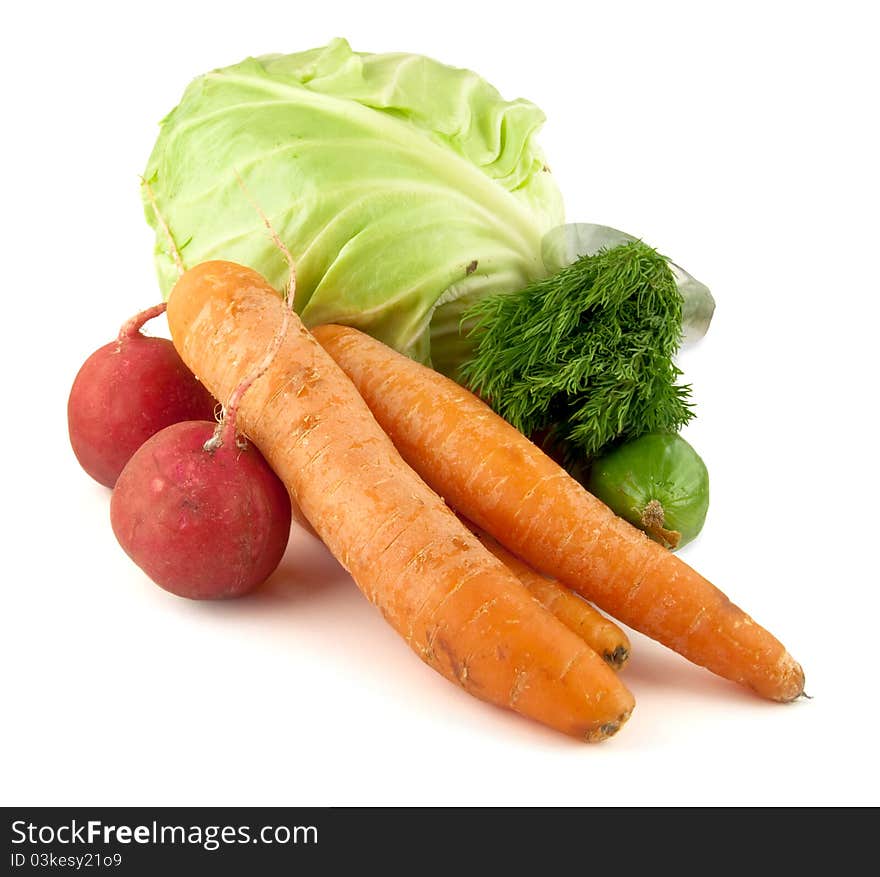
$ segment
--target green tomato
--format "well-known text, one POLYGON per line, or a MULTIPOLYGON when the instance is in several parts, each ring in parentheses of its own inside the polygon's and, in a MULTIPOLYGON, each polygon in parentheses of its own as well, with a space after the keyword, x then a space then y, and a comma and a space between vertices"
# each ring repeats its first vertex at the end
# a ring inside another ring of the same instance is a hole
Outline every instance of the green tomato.
POLYGON ((621 446, 594 461, 587 482, 587 489, 619 515, 642 529, 657 541, 672 549, 679 548, 693 540, 703 528, 709 502, 709 481, 706 466, 692 446, 678 435, 653 433, 645 435, 621 446))

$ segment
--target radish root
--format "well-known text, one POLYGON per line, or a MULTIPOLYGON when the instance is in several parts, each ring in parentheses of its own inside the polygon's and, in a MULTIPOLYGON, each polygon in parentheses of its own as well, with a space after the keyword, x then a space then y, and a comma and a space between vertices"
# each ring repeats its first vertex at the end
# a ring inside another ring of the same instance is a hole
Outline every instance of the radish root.
POLYGON ((289 279, 285 299, 290 307, 295 309, 296 279, 296 265, 292 255, 273 227, 268 217, 246 187, 243 179, 236 169, 235 174, 238 184, 246 198, 262 220, 269 233, 271 239, 284 257, 289 269, 289 279))
POLYGON ((236 422, 238 409, 241 399, 254 382, 264 375, 271 365, 287 333, 295 300, 296 288, 296 269, 295 262, 289 250, 275 231, 268 217, 247 188, 242 177, 236 169, 235 174, 238 184, 246 198, 263 221, 273 242, 285 258, 289 269, 289 280, 283 299, 286 305, 281 322, 262 360, 256 367, 234 390, 228 400, 212 437, 204 446, 205 450, 212 453, 225 444, 231 445, 237 442, 236 422))
MULTIPOLYGON (((294 307, 296 288, 296 266, 292 255, 273 227, 268 217, 247 188, 242 177, 236 169, 235 176, 239 187, 266 227, 273 242, 285 258, 289 269, 289 280, 283 299, 287 306, 284 310, 283 319, 263 359, 251 374, 238 385, 225 404, 215 415, 218 421, 213 436, 204 444, 204 450, 211 454, 224 445, 243 447, 236 430, 237 413, 240 402, 244 394, 270 367, 289 329, 291 311, 294 307)), ((153 191, 148 181, 141 177, 141 183, 147 195, 157 220, 167 239, 180 277, 186 270, 182 257, 167 223, 159 208, 153 191)), ((165 311, 165 304, 154 309, 153 317, 165 311)), ((137 331, 144 322, 151 317, 147 317, 132 330, 137 331)), ((143 314, 130 321, 133 325, 143 314)), ((122 331, 128 331, 128 323, 122 331)))
POLYGON ((152 319, 165 313, 167 306, 165 302, 147 309, 139 313, 124 323, 121 328, 116 341, 120 344, 124 341, 138 334, 145 323, 152 319))

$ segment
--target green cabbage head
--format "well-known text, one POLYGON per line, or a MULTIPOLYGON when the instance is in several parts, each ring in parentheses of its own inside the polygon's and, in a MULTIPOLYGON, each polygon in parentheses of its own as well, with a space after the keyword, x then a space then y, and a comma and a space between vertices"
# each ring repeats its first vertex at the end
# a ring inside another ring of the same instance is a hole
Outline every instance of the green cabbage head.
MULTIPOLYGON (((563 222, 562 199, 534 138, 545 116, 528 100, 504 101, 491 85, 474 73, 413 54, 356 54, 339 38, 325 47, 290 55, 267 55, 205 74, 191 83, 178 106, 165 118, 144 175, 187 266, 211 259, 233 260, 256 268, 279 290, 287 285, 288 269, 248 196, 261 207, 294 257, 297 268, 296 308, 308 326, 332 321, 358 327, 400 351, 452 374, 470 347, 458 330, 464 306, 488 294, 517 289, 546 274, 540 251, 543 234, 563 222)), ((155 259, 164 296, 178 276, 167 239, 148 203, 144 208, 156 232, 155 259)))

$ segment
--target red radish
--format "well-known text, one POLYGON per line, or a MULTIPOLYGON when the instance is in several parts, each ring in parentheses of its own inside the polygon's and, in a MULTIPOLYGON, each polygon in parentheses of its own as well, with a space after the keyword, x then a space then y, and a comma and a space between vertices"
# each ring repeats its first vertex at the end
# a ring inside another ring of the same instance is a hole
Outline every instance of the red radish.
MULTIPOLYGON (((238 404, 251 385, 267 371, 279 349, 290 322, 290 309, 285 307, 283 319, 261 362, 232 392, 220 423, 194 421, 175 424, 156 433, 131 457, 118 478, 111 500, 111 525, 124 551, 161 587, 180 596, 196 599, 217 599, 241 596, 262 584, 277 567, 287 547, 293 510, 288 492, 256 447, 236 434, 238 404)), ((291 274, 286 302, 293 302, 296 270, 290 257, 291 274)))
POLYGON ((185 420, 212 420, 216 401, 186 367, 169 340, 142 335, 140 330, 144 323, 166 311, 162 304, 141 312, 123 325, 116 340, 95 351, 84 363, 74 381, 68 401, 68 420, 70 441, 77 459, 88 474, 102 485, 113 487, 124 466, 145 441, 165 427, 185 420))
MULTIPOLYGON (((220 424, 201 421, 177 423, 156 433, 135 452, 118 477, 111 501, 111 523, 118 541, 129 556, 160 586, 177 595, 194 599, 214 599, 241 596, 264 582, 279 564, 288 543, 292 517, 292 503, 286 489, 255 446, 236 435, 236 419, 239 402, 251 385, 266 372, 279 349, 290 322, 290 309, 286 308, 279 329, 266 351, 263 362, 232 392, 220 424)), ((292 306, 296 285, 296 273, 293 259, 258 206, 254 205, 291 267, 286 302, 292 306)), ((165 231, 177 269, 184 275, 184 263, 147 182, 143 183, 159 223, 165 231)))
POLYGON ((127 554, 161 587, 177 595, 194 599, 215 599, 241 596, 263 583, 278 565, 286 549, 291 525, 291 503, 285 488, 254 445, 235 437, 235 410, 231 405, 222 424, 194 420, 169 426, 150 438, 131 458, 118 479, 111 500, 111 522, 116 537, 127 554))

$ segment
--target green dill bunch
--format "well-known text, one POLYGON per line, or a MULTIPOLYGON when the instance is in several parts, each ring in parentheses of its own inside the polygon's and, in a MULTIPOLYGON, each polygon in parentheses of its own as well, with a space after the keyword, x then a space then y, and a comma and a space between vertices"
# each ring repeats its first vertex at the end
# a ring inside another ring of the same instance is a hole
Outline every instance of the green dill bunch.
POLYGON ((666 259, 641 241, 634 241, 581 258, 549 277, 516 292, 488 297, 470 308, 464 318, 474 320, 475 353, 462 369, 462 378, 472 390, 487 400, 494 410, 527 436, 545 433, 562 444, 566 461, 584 461, 600 454, 611 445, 636 438, 648 432, 675 432, 691 419, 690 386, 675 383, 682 374, 673 361, 682 339, 682 298, 666 259))

